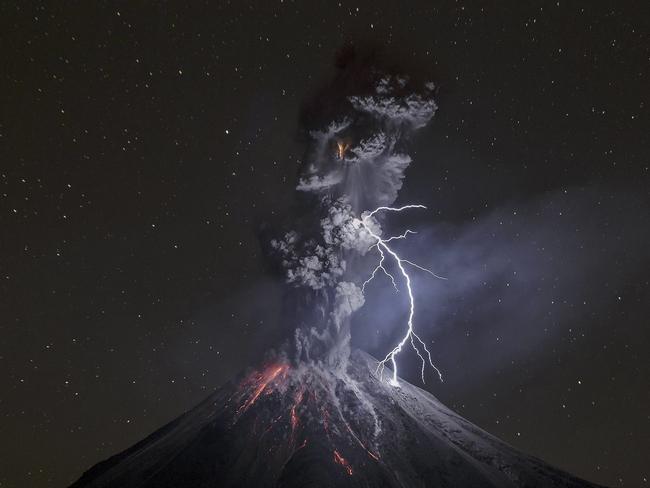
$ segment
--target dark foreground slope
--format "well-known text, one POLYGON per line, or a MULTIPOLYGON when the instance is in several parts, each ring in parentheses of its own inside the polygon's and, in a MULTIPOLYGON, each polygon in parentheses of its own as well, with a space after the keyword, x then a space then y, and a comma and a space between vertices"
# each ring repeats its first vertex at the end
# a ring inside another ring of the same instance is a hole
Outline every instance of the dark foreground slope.
POLYGON ((537 459, 517 451, 449 410, 428 393, 403 381, 399 387, 392 387, 374 375, 376 360, 358 350, 353 354, 347 374, 336 374, 311 366, 292 367, 282 362, 273 363, 251 374, 238 383, 225 386, 196 407, 127 450, 91 468, 71 487, 175 487, 274 487, 278 488, 311 487, 528 487, 595 487, 537 459))

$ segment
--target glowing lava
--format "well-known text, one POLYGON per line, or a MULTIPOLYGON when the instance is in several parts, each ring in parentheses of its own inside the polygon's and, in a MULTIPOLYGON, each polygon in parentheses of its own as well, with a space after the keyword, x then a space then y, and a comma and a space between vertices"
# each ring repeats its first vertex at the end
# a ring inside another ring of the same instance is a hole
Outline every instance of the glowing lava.
POLYGON ((405 281, 409 300, 409 313, 407 323, 407 331, 398 344, 378 363, 377 371, 383 379, 383 372, 387 361, 391 361, 393 374, 390 383, 394 386, 398 386, 398 371, 396 358, 408 341, 422 362, 421 373, 421 380, 425 382, 424 372, 427 362, 437 373, 441 381, 443 381, 442 373, 432 361, 431 354, 426 345, 416 333, 414 329, 413 321, 415 313, 415 306, 410 277, 404 266, 406 264, 431 274, 437 278, 446 279, 421 266, 400 257, 387 243, 394 240, 405 239, 407 235, 415 232, 408 230, 400 235, 383 239, 373 231, 369 220, 379 211, 400 212, 404 210, 417 208, 422 209, 427 207, 420 205, 407 205, 398 208, 390 207, 379 207, 371 212, 362 216, 361 223, 365 229, 377 242, 371 247, 376 247, 380 255, 380 261, 373 271, 369 279, 363 283, 362 291, 364 291, 367 284, 375 278, 376 273, 380 270, 391 279, 393 286, 398 290, 394 276, 385 268, 384 264, 386 257, 386 253, 392 257, 405 281), (427 356, 426 360, 415 341, 421 345, 427 356))
POLYGON ((345 154, 350 146, 351 145, 347 142, 343 141, 337 141, 337 157, 339 160, 343 160, 345 155, 345 154))
POLYGON ((355 432, 342 411, 333 400, 330 382, 332 378, 320 372, 310 372, 306 373, 298 368, 291 369, 288 363, 274 363, 249 375, 243 380, 238 389, 239 405, 235 412, 235 422, 260 399, 274 395, 271 404, 280 408, 273 416, 264 399, 259 403, 266 407, 251 411, 252 422, 244 425, 252 426, 252 434, 257 435, 260 441, 264 438, 270 452, 276 451, 282 456, 291 455, 307 445, 308 437, 316 433, 313 427, 318 427, 328 442, 335 462, 344 468, 348 475, 353 476, 353 468, 350 463, 341 453, 341 445, 349 446, 355 443, 363 449, 372 460, 379 462, 379 456, 369 448, 372 443, 355 432), (260 419, 267 425, 260 435, 256 434, 257 426, 260 419), (271 440, 268 436, 271 431, 276 432, 271 440), (279 439, 285 440, 281 446, 276 443, 279 439), (317 412, 321 415, 315 417, 309 413, 317 412))
POLYGON ((333 450, 334 461, 344 467, 344 468, 349 476, 353 476, 353 471, 350 465, 346 459, 335 449, 336 450, 333 450))
POLYGON ((305 391, 304 387, 301 387, 296 394, 294 398, 294 401, 291 407, 290 412, 291 435, 292 443, 295 439, 295 435, 297 427, 299 426, 300 420, 297 414, 297 409, 303 399, 305 395, 305 391))
POLYGON ((252 406, 266 389, 270 385, 277 380, 286 376, 289 368, 288 364, 270 365, 260 373, 248 379, 246 383, 254 385, 253 391, 244 402, 241 404, 236 413, 238 416, 242 414, 252 406))
POLYGON ((343 421, 348 431, 353 438, 368 455, 376 461, 379 461, 379 456, 368 449, 364 443, 359 438, 354 432, 351 428, 347 421, 346 422, 344 418, 343 421))

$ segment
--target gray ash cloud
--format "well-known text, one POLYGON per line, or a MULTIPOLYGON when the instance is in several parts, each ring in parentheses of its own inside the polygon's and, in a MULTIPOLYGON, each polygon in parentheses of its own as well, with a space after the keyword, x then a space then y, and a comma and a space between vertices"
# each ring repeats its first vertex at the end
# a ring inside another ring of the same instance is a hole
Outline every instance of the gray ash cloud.
MULTIPOLYGON (((359 274, 360 263, 375 241, 361 223, 363 213, 395 203, 411 159, 407 151, 410 137, 430 121, 438 108, 434 100, 435 85, 429 81, 419 81, 398 70, 385 68, 374 52, 366 53, 344 50, 336 63, 338 70, 331 83, 317 93, 303 109, 300 127, 306 141, 306 150, 296 188, 302 216, 295 219, 292 228, 270 241, 272 252, 280 263, 290 293, 296 294, 295 302, 308 312, 298 316, 294 344, 299 359, 326 361, 335 368, 345 364, 349 352, 350 330, 350 316, 363 305, 365 300, 360 285, 365 278, 359 274)), ((381 223, 373 217, 369 221, 377 235, 381 235, 381 223)))

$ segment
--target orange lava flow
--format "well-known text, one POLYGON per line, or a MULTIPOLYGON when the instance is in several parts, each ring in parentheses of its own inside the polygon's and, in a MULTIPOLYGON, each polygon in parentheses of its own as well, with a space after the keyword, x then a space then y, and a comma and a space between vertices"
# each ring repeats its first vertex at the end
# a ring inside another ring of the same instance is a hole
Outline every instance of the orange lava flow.
POLYGON ((372 458, 377 461, 379 461, 379 456, 368 449, 366 446, 353 431, 348 423, 344 419, 344 423, 347 429, 351 435, 367 454, 372 458))
POLYGON ((336 450, 334 450, 333 453, 334 457, 334 461, 344 467, 348 475, 351 476, 353 475, 353 471, 350 465, 346 459, 336 450))
POLYGON ((290 414, 290 418, 292 434, 292 439, 296 429, 299 423, 299 419, 296 411, 298 406, 299 406, 303 399, 305 391, 303 386, 297 393, 294 399, 294 402, 291 408, 290 414))
POLYGON ((280 376, 285 376, 290 366, 284 364, 273 365, 266 368, 255 382, 257 385, 253 392, 243 404, 237 410, 237 415, 244 413, 247 409, 251 407, 270 384, 280 376))

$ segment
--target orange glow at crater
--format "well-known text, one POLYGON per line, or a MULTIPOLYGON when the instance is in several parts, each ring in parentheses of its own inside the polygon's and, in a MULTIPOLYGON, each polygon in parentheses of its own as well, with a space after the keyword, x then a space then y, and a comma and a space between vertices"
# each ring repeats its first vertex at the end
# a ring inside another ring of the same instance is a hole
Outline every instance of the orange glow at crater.
POLYGON ((337 157, 339 160, 343 160, 346 153, 350 146, 351 145, 347 142, 343 141, 337 141, 337 157))

